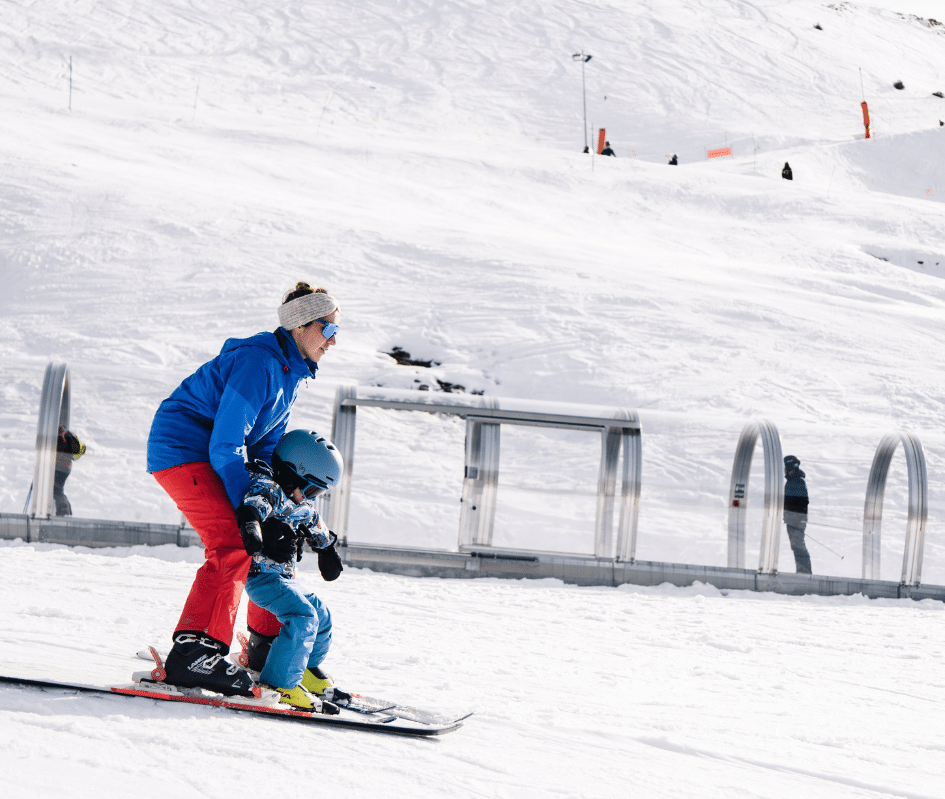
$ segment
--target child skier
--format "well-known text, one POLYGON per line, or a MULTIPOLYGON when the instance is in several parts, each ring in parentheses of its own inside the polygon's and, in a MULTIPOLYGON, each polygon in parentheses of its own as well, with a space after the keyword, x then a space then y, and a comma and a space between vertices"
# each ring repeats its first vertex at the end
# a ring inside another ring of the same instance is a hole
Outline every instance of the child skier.
POLYGON ((250 629, 248 668, 260 671, 259 680, 263 687, 274 688, 281 696, 280 703, 311 712, 338 713, 335 703, 345 703, 351 695, 332 687, 330 679, 319 668, 331 644, 331 618, 329 610, 314 593, 306 593, 294 578, 296 561, 301 559, 303 541, 318 552, 319 570, 326 581, 336 580, 344 567, 333 545, 337 539, 320 518, 312 500, 336 485, 343 471, 343 461, 332 443, 314 431, 294 430, 283 435, 273 451, 271 468, 261 460, 247 465, 252 483, 236 513, 245 550, 253 558, 246 584, 246 593, 254 603, 274 614, 283 625, 277 636, 263 636, 250 629))

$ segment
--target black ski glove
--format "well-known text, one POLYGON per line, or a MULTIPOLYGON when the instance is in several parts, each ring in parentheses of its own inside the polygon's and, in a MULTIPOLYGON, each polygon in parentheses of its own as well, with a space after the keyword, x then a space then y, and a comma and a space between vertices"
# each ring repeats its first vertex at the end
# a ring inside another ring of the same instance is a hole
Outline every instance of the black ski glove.
POLYGON ((319 570, 324 580, 329 581, 333 581, 337 579, 343 570, 343 565, 334 545, 337 540, 337 536, 332 532, 331 534, 332 540, 329 545, 317 551, 319 570))
POLYGON ((278 563, 288 563, 296 556, 296 537, 291 528, 283 522, 269 518, 263 526, 262 533, 263 540, 262 553, 266 558, 278 563))
POLYGON ((246 505, 242 505, 236 510, 236 515, 244 548, 251 557, 263 551, 263 537, 258 514, 256 510, 246 505))

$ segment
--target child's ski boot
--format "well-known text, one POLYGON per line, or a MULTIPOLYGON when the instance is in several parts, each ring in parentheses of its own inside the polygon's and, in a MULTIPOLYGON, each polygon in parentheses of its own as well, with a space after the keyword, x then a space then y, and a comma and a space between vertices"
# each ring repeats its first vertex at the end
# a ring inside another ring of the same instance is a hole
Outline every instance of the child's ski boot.
POLYGON ((350 703, 353 695, 334 686, 332 678, 318 667, 309 667, 304 672, 301 685, 309 692, 318 697, 340 706, 344 706, 350 703))
POLYGON ((330 715, 336 715, 341 712, 335 704, 325 701, 309 692, 301 685, 291 688, 276 687, 262 684, 263 688, 271 688, 279 693, 280 697, 279 704, 295 710, 330 715))

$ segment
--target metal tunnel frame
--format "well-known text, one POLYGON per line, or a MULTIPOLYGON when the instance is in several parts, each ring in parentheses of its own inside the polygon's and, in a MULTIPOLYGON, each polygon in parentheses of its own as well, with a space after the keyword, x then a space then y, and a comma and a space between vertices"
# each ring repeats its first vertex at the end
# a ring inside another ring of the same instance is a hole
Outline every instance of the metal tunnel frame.
MULTIPOLYGON (((885 434, 876 449, 865 495, 862 579, 777 572, 783 502, 782 451, 778 429, 769 421, 754 418, 744 426, 736 447, 728 505, 728 563, 727 567, 635 560, 642 469, 641 423, 636 413, 628 409, 372 388, 345 386, 336 391, 332 436, 347 463, 341 482, 327 496, 326 518, 341 538, 344 563, 410 575, 464 578, 486 576, 518 579, 550 577, 581 585, 644 585, 709 583, 721 589, 768 591, 791 594, 851 595, 945 599, 945 587, 920 584, 928 510, 928 476, 923 446, 912 433, 885 434), (455 415, 466 419, 465 465, 458 550, 427 550, 346 543, 356 429, 356 410, 358 405, 455 415), (503 424, 579 429, 602 434, 593 555, 493 548, 492 540, 503 424), (901 582, 880 580, 881 523, 886 482, 894 451, 902 443, 910 490, 901 582), (748 485, 752 460, 758 439, 762 441, 765 472, 764 515, 758 571, 744 569, 748 485)), ((172 544, 201 547, 199 538, 187 526, 53 517, 57 429, 70 423, 70 375, 65 363, 50 363, 46 368, 40 402, 33 483, 23 514, 0 513, 0 538, 95 547, 172 544)))
POLYGON ((728 511, 728 568, 745 569, 745 531, 747 512, 747 494, 751 465, 756 443, 760 437, 762 443, 765 479, 764 500, 764 511, 758 571, 763 574, 773 574, 777 572, 784 490, 782 477, 783 467, 781 442, 777 427, 765 419, 753 419, 746 424, 741 433, 736 448, 732 472, 728 511))
POLYGON ((599 415, 574 413, 580 406, 543 402, 522 402, 470 395, 454 395, 447 401, 440 395, 423 395, 413 391, 370 389, 371 396, 359 396, 356 386, 341 386, 336 392, 332 439, 344 458, 345 468, 342 479, 329 496, 329 524, 341 540, 346 542, 353 466, 357 406, 365 406, 456 415, 466 419, 465 462, 458 543, 460 551, 492 548, 501 448, 500 426, 507 424, 583 430, 601 433, 601 460, 598 478, 598 498, 595 525, 595 557, 634 562, 642 465, 641 428, 637 414, 631 410, 593 407, 599 415), (624 452, 616 542, 614 531, 617 480, 621 448, 624 452))
POLYGON ((925 536, 928 513, 928 477, 923 447, 917 437, 909 433, 891 433, 884 436, 877 447, 868 479, 864 509, 862 575, 864 579, 880 580, 881 536, 882 516, 885 486, 892 458, 897 447, 901 442, 906 463, 908 479, 908 511, 901 577, 901 584, 907 586, 920 586, 925 536))
POLYGON ((32 485, 24 512, 33 518, 53 516, 53 497, 58 431, 60 425, 68 428, 70 419, 70 376, 66 363, 49 363, 45 372, 41 397, 35 447, 35 463, 32 485))

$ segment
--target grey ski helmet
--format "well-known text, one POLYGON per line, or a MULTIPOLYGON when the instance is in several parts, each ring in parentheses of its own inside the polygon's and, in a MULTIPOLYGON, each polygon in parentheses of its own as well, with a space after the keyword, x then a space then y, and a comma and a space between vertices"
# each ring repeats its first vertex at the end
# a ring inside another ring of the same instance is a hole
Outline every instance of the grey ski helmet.
POLYGON ((272 465, 276 481, 288 495, 298 486, 306 497, 313 498, 322 494, 337 484, 341 477, 344 467, 340 453, 329 440, 315 431, 309 430, 294 430, 286 433, 281 437, 272 455, 272 465))

